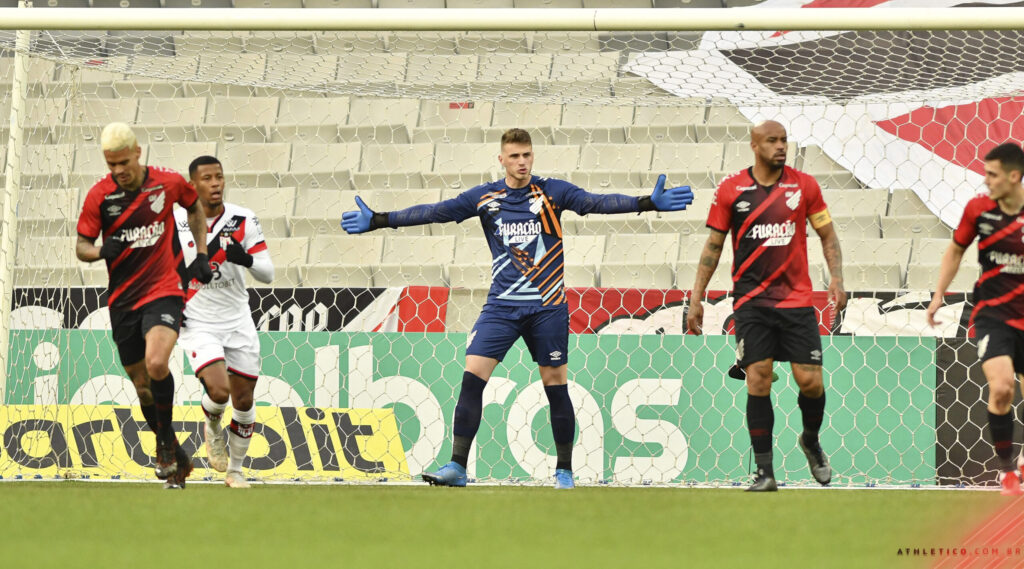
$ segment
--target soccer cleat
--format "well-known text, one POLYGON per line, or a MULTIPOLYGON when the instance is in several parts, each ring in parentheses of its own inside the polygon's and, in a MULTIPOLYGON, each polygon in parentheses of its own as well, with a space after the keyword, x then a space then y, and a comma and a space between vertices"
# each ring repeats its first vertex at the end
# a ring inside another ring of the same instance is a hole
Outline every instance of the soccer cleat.
POLYGON ((221 429, 217 435, 212 434, 209 425, 205 425, 204 431, 206 443, 205 444, 208 463, 212 469, 218 472, 226 472, 229 458, 226 448, 224 429, 221 429))
POLYGON ((820 447, 820 443, 810 446, 806 445, 801 434, 798 438, 798 444, 807 459, 812 475, 817 482, 824 486, 830 483, 832 475, 832 471, 827 458, 820 447))
POLYGON ((774 492, 778 490, 777 483, 773 476, 770 476, 764 473, 763 469, 758 469, 753 482, 746 490, 748 492, 774 492))
POLYGON ((1021 485, 1020 478, 1016 471, 1010 471, 1008 472, 1001 472, 999 475, 999 479, 1001 487, 1001 494, 1015 496, 1024 494, 1024 490, 1021 489, 1021 485))
POLYGON ((225 485, 231 488, 242 489, 246 489, 250 488, 250 485, 241 472, 237 471, 230 471, 226 473, 225 480, 225 485))
POLYGON ((438 486, 463 487, 467 486, 467 476, 465 468, 457 463, 453 462, 449 462, 443 466, 436 472, 432 474, 425 473, 421 475, 423 480, 431 485, 438 486))
POLYGON ((555 479, 555 489, 574 489, 575 487, 572 472, 571 470, 563 469, 556 469, 554 477, 555 479))
POLYGON ((175 440, 174 449, 176 468, 174 473, 168 477, 164 487, 166 489, 184 489, 186 484, 186 479, 191 473, 193 469, 193 463, 191 458, 183 448, 175 440))
POLYGON ((156 458, 155 474, 157 478, 165 480, 175 473, 177 467, 177 463, 175 455, 175 447, 178 441, 174 438, 172 444, 167 444, 157 437, 156 458))

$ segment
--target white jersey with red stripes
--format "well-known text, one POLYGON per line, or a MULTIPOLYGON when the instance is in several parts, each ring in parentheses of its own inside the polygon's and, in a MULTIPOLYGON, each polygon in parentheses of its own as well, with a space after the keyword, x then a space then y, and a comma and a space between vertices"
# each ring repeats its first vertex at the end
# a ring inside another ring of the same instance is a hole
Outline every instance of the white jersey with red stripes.
MULTIPOLYGON (((248 268, 226 261, 226 249, 234 238, 251 256, 266 252, 267 247, 258 219, 251 210, 225 201, 223 213, 219 217, 207 219, 208 256, 214 277, 210 283, 203 284, 192 278, 186 289, 185 326, 201 324, 230 328, 244 320, 253 325, 245 274, 248 268)), ((197 250, 187 223, 187 213, 181 208, 174 213, 186 267, 192 264, 196 256, 197 250)))

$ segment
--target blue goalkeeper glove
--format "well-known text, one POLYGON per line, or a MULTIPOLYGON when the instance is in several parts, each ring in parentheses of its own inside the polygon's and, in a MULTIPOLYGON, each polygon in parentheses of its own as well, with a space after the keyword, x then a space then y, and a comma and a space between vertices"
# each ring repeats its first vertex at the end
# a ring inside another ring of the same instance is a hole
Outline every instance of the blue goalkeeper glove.
POLYGON ((651 195, 647 200, 641 197, 641 211, 645 211, 643 202, 648 201, 652 209, 659 211, 673 211, 684 210, 693 200, 693 194, 689 186, 682 186, 666 189, 664 189, 666 177, 663 173, 659 177, 651 195))
POLYGON ((379 213, 372 210, 362 201, 360 197, 356 196, 355 201, 360 211, 348 211, 343 213, 341 223, 341 227, 350 234, 357 234, 370 231, 387 226, 387 212, 379 213))

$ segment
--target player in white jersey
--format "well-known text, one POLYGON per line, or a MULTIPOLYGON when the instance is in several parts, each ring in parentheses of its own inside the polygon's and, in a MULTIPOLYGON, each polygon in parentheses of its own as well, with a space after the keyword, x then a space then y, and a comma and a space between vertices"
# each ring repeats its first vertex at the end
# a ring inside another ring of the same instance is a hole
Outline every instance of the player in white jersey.
MULTIPOLYGON (((253 396, 260 367, 260 346, 249 306, 249 297, 245 282, 246 270, 261 283, 271 283, 275 270, 257 218, 250 210, 224 201, 224 177, 222 165, 216 157, 200 156, 189 165, 190 180, 195 187, 206 216, 209 259, 214 277, 210 283, 202 284, 193 278, 187 285, 184 318, 179 343, 185 350, 193 369, 205 388, 202 405, 206 418, 205 434, 208 462, 215 471, 226 472, 225 484, 233 488, 249 488, 241 471, 242 463, 247 452, 255 421, 253 396), (221 418, 230 397, 233 410, 226 443, 221 418)), ((187 264, 196 249, 185 220, 184 211, 178 211, 178 233, 187 264)))

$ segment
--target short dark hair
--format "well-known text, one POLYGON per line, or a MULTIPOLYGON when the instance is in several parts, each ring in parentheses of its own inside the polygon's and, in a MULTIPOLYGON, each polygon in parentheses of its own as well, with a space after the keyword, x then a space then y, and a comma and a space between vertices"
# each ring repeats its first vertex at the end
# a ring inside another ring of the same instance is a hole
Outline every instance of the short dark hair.
POLYGON ((1001 164, 1004 171, 1008 172, 1016 170, 1024 175, 1024 149, 1018 144, 1011 142, 1007 142, 997 146, 988 152, 984 157, 985 161, 998 160, 1001 164))
POLYGON ((530 135, 526 130, 518 128, 511 128, 504 132, 501 138, 501 146, 511 143, 531 145, 532 147, 532 140, 530 135))
POLYGON ((223 168, 221 162, 215 157, 207 155, 203 155, 198 157, 191 162, 188 169, 190 178, 194 177, 199 167, 203 165, 209 165, 214 164, 219 165, 223 168))

